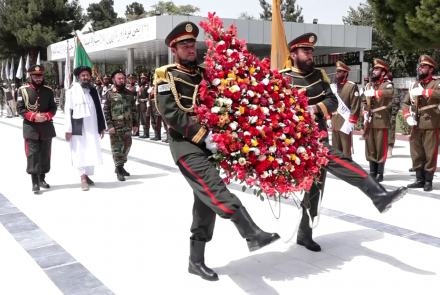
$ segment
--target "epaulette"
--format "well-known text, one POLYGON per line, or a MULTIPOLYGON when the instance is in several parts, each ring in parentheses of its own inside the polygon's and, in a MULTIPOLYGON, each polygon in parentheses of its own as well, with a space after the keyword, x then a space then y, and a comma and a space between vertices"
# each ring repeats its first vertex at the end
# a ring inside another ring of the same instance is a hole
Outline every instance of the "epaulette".
POLYGON ((279 71, 279 73, 283 74, 284 73, 290 72, 291 70, 290 66, 289 68, 286 68, 279 71))
POLYGON ((47 88, 48 88, 53 91, 54 90, 50 87, 46 85, 43 86, 47 88))
POLYGON ((24 85, 22 86, 18 89, 23 89, 31 86, 29 85, 24 85))
POLYGON ((324 70, 320 68, 315 68, 315 70, 317 70, 321 71, 323 78, 323 80, 329 84, 330 84, 330 80, 325 71, 326 70, 324 70))
POLYGON ((355 85, 357 84, 351 81, 347 81, 347 83, 353 84, 355 85))
POLYGON ((177 65, 175 64, 168 64, 170 65, 166 65, 159 68, 156 68, 154 76, 154 84, 164 82, 166 82, 166 73, 170 68, 177 67, 177 65))

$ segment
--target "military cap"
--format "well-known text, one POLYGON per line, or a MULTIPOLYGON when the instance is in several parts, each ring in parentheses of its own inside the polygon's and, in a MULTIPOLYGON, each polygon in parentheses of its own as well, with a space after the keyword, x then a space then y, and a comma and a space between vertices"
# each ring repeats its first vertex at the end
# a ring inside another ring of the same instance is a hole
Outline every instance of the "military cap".
POLYGON ((312 33, 306 33, 304 34, 299 36, 291 41, 288 45, 290 51, 291 51, 296 48, 313 48, 317 41, 317 37, 316 34, 312 33))
POLYGON ((387 72, 389 68, 389 65, 384 61, 380 59, 374 59, 374 67, 372 68, 376 68, 379 67, 385 69, 387 72))
POLYGON ((366 76, 364 79, 364 81, 368 82, 370 80, 369 76, 366 76))
POLYGON ((385 79, 392 82, 393 80, 393 74, 390 72, 386 72, 388 73, 384 76, 384 80, 385 79))
POLYGON ((195 24, 191 22, 187 21, 179 24, 169 33, 165 40, 165 44, 169 47, 171 47, 175 44, 179 42, 191 40, 195 41, 199 33, 199 29, 196 24, 195 24))
POLYGON ((34 65, 29 68, 27 72, 31 75, 43 75, 44 71, 44 68, 42 66, 38 65, 34 65))
POLYGON ((149 79, 149 78, 145 73, 141 73, 141 78, 140 76, 141 80, 143 78, 149 79))
POLYGON ((336 62, 336 68, 337 72, 339 70, 347 71, 348 73, 351 69, 342 62, 341 61, 337 61, 339 62, 336 62))
POLYGON ((112 78, 110 76, 106 74, 106 75, 103 76, 103 79, 107 79, 105 78, 110 79, 112 78))
POLYGON ((125 76, 126 76, 124 72, 120 69, 113 71, 111 75, 111 79, 113 79, 115 75, 120 73, 124 75, 125 76))
POLYGON ((429 56, 427 55, 421 55, 420 60, 420 64, 423 65, 427 65, 431 66, 435 69, 437 69, 437 65, 436 61, 429 56))
POLYGON ((92 69, 88 66, 79 66, 74 69, 74 74, 75 76, 79 76, 82 72, 87 71, 91 76, 92 74, 92 69))
POLYGON ((130 74, 129 73, 128 78, 135 78, 136 80, 136 74, 130 74))

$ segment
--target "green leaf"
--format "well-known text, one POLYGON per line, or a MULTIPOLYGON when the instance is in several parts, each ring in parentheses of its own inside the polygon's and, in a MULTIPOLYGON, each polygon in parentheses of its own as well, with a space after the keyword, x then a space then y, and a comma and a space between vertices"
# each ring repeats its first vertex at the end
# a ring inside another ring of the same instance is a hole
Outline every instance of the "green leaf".
POLYGON ((253 191, 254 196, 255 195, 257 194, 257 190, 255 188, 253 191))
POLYGON ((260 196, 260 200, 263 201, 264 201, 264 197, 262 196, 260 196))
POLYGON ((245 192, 246 190, 246 186, 243 186, 242 188, 242 192, 245 192))

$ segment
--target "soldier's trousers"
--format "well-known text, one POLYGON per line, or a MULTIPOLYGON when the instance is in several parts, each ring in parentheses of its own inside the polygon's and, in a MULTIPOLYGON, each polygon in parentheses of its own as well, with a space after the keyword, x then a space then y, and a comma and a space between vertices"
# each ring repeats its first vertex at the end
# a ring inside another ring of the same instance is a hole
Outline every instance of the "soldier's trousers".
POLYGON ((144 131, 147 134, 149 134, 150 124, 150 117, 148 113, 147 114, 148 109, 146 103, 147 102, 141 102, 140 105, 140 121, 144 131))
POLYGON ((385 128, 381 129, 377 128, 373 129, 372 127, 369 131, 368 136, 365 141, 365 149, 366 159, 373 162, 380 163, 385 163, 386 161, 388 146, 388 136, 387 138, 388 129, 385 128))
POLYGON ((341 151, 344 155, 346 157, 351 159, 352 157, 352 135, 351 133, 348 135, 343 132, 339 131, 332 131, 332 146, 337 149, 341 151))
POLYGON ((150 107, 151 109, 151 121, 152 127, 155 133, 155 135, 157 134, 160 138, 161 134, 161 126, 162 118, 156 107, 155 101, 153 100, 152 99, 150 107))
POLYGON ((394 147, 395 141, 395 136, 396 122, 394 117, 394 121, 391 121, 391 127, 388 131, 388 137, 387 139, 389 148, 390 147, 394 147))
POLYGON ((314 218, 317 214, 317 210, 320 191, 323 196, 327 172, 331 173, 342 180, 356 187, 360 187, 363 179, 367 176, 367 172, 356 163, 349 158, 344 156, 342 152, 326 143, 324 143, 324 146, 329 149, 328 158, 329 161, 327 166, 324 166, 319 180, 319 184, 314 183, 308 193, 304 197, 304 205, 310 208, 310 215, 314 218))
POLYGON ((26 172, 29 174, 47 174, 50 170, 51 148, 52 139, 40 140, 29 139, 25 139, 25 152, 27 159, 27 167, 26 172))
POLYGON ((416 138, 410 142, 410 151, 414 170, 422 170, 434 173, 437 167, 438 146, 439 132, 439 128, 435 129, 418 129, 416 134, 416 138))
POLYGON ((113 134, 110 134, 111 149, 113 157, 114 162, 116 167, 120 166, 126 163, 127 161, 127 157, 129 153, 132 143, 131 131, 124 132, 126 131, 117 131, 113 134))
POLYGON ((218 215, 222 218, 229 219, 234 213, 238 209, 242 206, 241 201, 233 194, 229 191, 219 174, 219 172, 208 159, 204 153, 198 154, 190 154, 182 157, 177 163, 179 169, 193 190, 194 197, 193 214, 193 221, 191 227, 191 239, 201 241, 210 241, 212 238, 216 215, 218 215))

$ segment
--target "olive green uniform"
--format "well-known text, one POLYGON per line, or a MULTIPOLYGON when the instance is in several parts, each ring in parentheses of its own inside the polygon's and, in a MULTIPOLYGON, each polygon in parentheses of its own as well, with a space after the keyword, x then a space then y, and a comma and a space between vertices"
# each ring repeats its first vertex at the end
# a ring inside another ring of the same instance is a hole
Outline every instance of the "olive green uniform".
POLYGON ((390 114, 390 129, 388 133, 388 150, 392 149, 394 146, 395 142, 396 122, 397 117, 400 107, 400 102, 398 101, 396 102, 394 98, 388 106, 388 110, 390 114))

